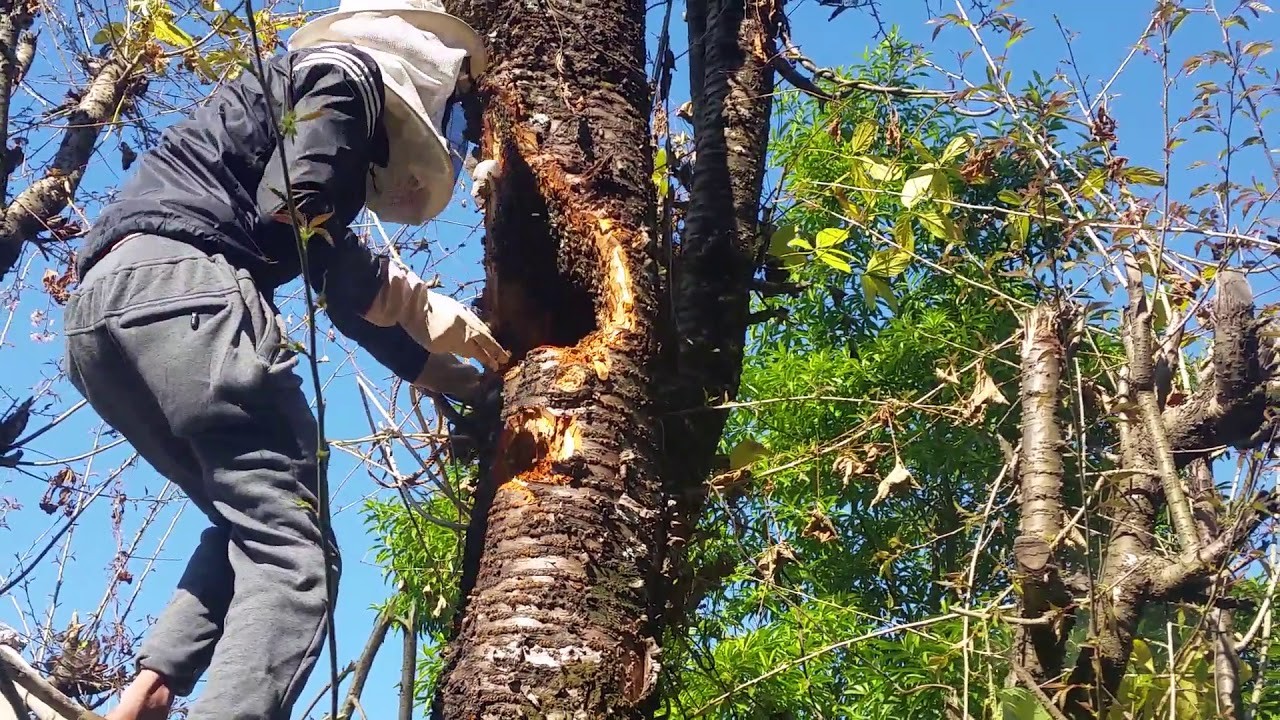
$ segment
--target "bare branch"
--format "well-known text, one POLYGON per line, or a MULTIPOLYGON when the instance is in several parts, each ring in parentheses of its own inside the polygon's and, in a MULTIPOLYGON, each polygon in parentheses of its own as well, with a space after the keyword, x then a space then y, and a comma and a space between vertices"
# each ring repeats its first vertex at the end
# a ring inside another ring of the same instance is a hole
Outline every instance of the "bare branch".
POLYGON ((376 621, 364 648, 360 656, 353 666, 353 677, 343 706, 339 713, 339 719, 346 720, 353 717, 356 705, 362 693, 377 654, 384 642, 393 619, 393 612, 389 609, 384 609, 377 617, 376 621))
MULTIPOLYGON (((19 257, 23 243, 30 241, 48 227, 49 220, 65 209, 74 196, 102 129, 119 114, 122 104, 144 86, 134 81, 134 62, 115 54, 102 63, 74 109, 69 115, 60 146, 47 173, 20 193, 5 210, 0 221, 0 278, 7 274, 19 257)), ((7 102, 5 93, 0 92, 0 102, 7 102)))
POLYGON ((1160 474, 1171 520, 1181 547, 1194 553, 1199 545, 1199 537, 1186 493, 1174 462, 1172 446, 1161 418, 1155 383, 1156 351, 1151 319, 1152 313, 1145 291, 1141 274, 1131 253, 1126 250, 1127 289, 1129 296, 1124 333, 1129 372, 1130 391, 1136 403, 1156 469, 1160 474))
POLYGON ((104 720, 100 716, 78 705, 47 682, 26 663, 18 652, 11 647, 0 645, 0 680, 7 679, 45 705, 52 709, 64 720, 104 720))

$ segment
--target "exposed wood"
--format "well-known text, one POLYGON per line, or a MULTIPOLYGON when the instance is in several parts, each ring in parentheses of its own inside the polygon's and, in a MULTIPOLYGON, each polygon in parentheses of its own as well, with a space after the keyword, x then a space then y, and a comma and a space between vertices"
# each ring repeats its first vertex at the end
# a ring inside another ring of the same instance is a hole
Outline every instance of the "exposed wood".
POLYGON ((486 288, 482 308, 497 336, 513 353, 514 365, 506 372, 500 426, 494 449, 485 462, 469 532, 462 587, 464 596, 433 711, 446 718, 628 715, 652 693, 658 672, 656 642, 645 620, 659 502, 656 437, 651 377, 655 355, 656 279, 652 252, 654 194, 647 119, 649 100, 644 68, 644 9, 639 0, 605 3, 572 0, 535 13, 517 0, 469 0, 450 7, 490 39, 493 63, 479 85, 485 101, 482 155, 499 163, 491 198, 486 204, 486 288))

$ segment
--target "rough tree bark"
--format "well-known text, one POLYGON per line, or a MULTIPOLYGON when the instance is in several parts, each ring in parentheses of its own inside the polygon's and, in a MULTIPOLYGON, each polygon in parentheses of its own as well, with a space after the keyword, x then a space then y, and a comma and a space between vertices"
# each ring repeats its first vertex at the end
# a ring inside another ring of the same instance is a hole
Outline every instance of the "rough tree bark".
POLYGON ((481 149, 499 165, 486 220, 486 289, 482 304, 497 336, 513 353, 514 365, 507 371, 496 447, 484 466, 473 513, 459 621, 434 708, 436 715, 452 718, 624 715, 650 694, 658 672, 656 645, 645 618, 659 512, 656 424, 651 396, 658 291, 653 254, 652 156, 648 154, 648 93, 644 72, 644 2, 567 1, 531 12, 526 3, 509 0, 463 0, 451 8, 489 38, 493 61, 480 86, 486 101, 481 149))
MULTIPOLYGON (((1259 349, 1260 324, 1255 318, 1251 291, 1242 273, 1222 271, 1211 317, 1215 349, 1200 389, 1176 407, 1160 409, 1154 381, 1155 343, 1140 277, 1132 278, 1123 331, 1127 355, 1128 383, 1120 391, 1128 400, 1118 427, 1122 467, 1114 475, 1104 500, 1108 525, 1103 562, 1092 581, 1090 633, 1070 671, 1063 709, 1074 718, 1092 718, 1104 713, 1112 702, 1126 671, 1143 611, 1154 604, 1182 600, 1205 600, 1224 562, 1277 507, 1277 499, 1264 494, 1232 509, 1212 500, 1213 484, 1206 480, 1212 448, 1224 446, 1247 447, 1256 443, 1269 423, 1265 395, 1267 376, 1259 349), (1160 513, 1168 513, 1178 534, 1179 550, 1171 559, 1156 548, 1155 531, 1160 513), (1194 462, 1189 483, 1184 472, 1194 462)), ((1072 602, 1061 580, 1063 564, 1050 538, 1061 535, 1063 456, 1055 418, 1061 370, 1060 330, 1054 308, 1040 307, 1029 316, 1023 355, 1023 454, 1020 464, 1022 495, 1020 533, 1014 549, 1023 583, 1022 614, 1028 618, 1053 617, 1056 608, 1072 602)), ((1053 680, 1065 663, 1065 628, 1053 624, 1020 628, 1016 660, 1041 685, 1053 680)), ((1221 609, 1208 608, 1209 636, 1215 642, 1215 678, 1222 707, 1240 709, 1238 663, 1229 633, 1229 617, 1221 609)))
POLYGON ((493 60, 479 87, 484 113, 481 150, 499 164, 486 212, 486 286, 481 309, 514 360, 504 379, 500 421, 482 462, 468 534, 455 634, 433 705, 435 717, 460 718, 645 716, 650 710, 660 666, 658 646, 672 569, 667 563, 669 526, 686 527, 691 504, 668 503, 663 474, 679 459, 694 468, 681 478, 700 484, 724 419, 698 420, 698 442, 676 441, 662 423, 664 412, 736 392, 752 271, 773 74, 766 67, 778 21, 771 3, 725 2, 690 8, 690 26, 702 21, 712 51, 698 52, 693 77, 698 157, 687 226, 674 256, 674 290, 661 284, 657 258, 670 256, 658 245, 644 50, 645 3, 572 0, 531 10, 526 1, 458 0, 447 5, 488 38, 493 60))
POLYGON ((772 63, 783 21, 782 0, 691 0, 686 4, 696 156, 686 225, 671 268, 675 337, 668 342, 677 381, 663 436, 667 446, 665 476, 669 502, 666 575, 673 580, 660 602, 667 622, 679 622, 700 599, 694 576, 681 560, 706 496, 705 482, 727 414, 722 410, 688 411, 733 400, 738 390, 748 318, 750 283, 761 256, 760 204, 775 77, 772 63))
POLYGON ((1062 667, 1065 645, 1073 624, 1074 615, 1067 612, 1071 601, 1056 554, 1063 530, 1062 484, 1064 471, 1062 435, 1058 415, 1061 399, 1066 308, 1055 304, 1042 304, 1031 311, 1025 321, 1021 365, 1022 441, 1018 469, 1021 499, 1019 532, 1013 548, 1022 590, 1022 615, 1028 619, 1065 613, 1050 624, 1018 626, 1017 661, 1040 684, 1057 676, 1062 667))

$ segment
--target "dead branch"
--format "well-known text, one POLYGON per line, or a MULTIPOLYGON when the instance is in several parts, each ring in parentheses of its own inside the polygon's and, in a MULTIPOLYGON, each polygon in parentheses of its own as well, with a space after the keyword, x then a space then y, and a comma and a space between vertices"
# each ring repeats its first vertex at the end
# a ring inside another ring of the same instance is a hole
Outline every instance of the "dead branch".
POLYGON ((362 652, 353 667, 353 677, 342 708, 339 713, 339 719, 346 720, 353 717, 356 705, 362 693, 377 654, 384 642, 393 619, 393 613, 388 609, 384 609, 377 617, 374 626, 362 652))

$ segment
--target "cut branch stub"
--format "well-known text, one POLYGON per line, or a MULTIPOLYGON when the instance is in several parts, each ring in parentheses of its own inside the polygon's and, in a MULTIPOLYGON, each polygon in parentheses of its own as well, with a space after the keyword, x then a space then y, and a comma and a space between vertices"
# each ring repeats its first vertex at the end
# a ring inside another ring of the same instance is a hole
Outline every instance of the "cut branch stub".
POLYGON ((1265 422, 1266 398, 1266 374, 1260 353, 1259 324, 1255 317, 1252 293, 1247 280, 1238 270, 1224 270, 1218 274, 1216 295, 1213 307, 1213 325, 1212 382, 1207 382, 1182 404, 1164 411, 1164 420, 1178 465, 1185 465, 1196 457, 1222 446, 1243 447, 1254 442, 1265 422))
POLYGON ((648 98, 643 69, 643 3, 566 2, 547 12, 529 12, 523 1, 492 0, 453 3, 451 9, 492 40, 492 64, 479 85, 486 101, 481 154, 498 162, 486 211, 484 316, 516 361, 505 375, 501 422, 492 454, 482 458, 481 480, 468 533, 460 612, 433 711, 438 718, 624 715, 651 694, 658 671, 655 643, 646 620, 659 503, 652 376, 655 350, 656 276, 651 256, 652 160, 648 153, 648 98))
MULTIPOLYGON (((1068 605, 1071 600, 1054 554, 1062 533, 1063 442, 1058 416, 1061 394, 1066 308, 1045 303, 1033 309, 1025 321, 1021 363, 1022 453, 1018 464, 1021 499, 1019 534, 1014 543, 1014 553, 1021 581, 1023 618, 1037 618, 1068 605)), ((1029 671, 1036 681, 1042 683, 1059 674, 1065 655, 1065 644, 1071 628, 1071 622, 1038 625, 1019 625, 1018 663, 1029 671)))

